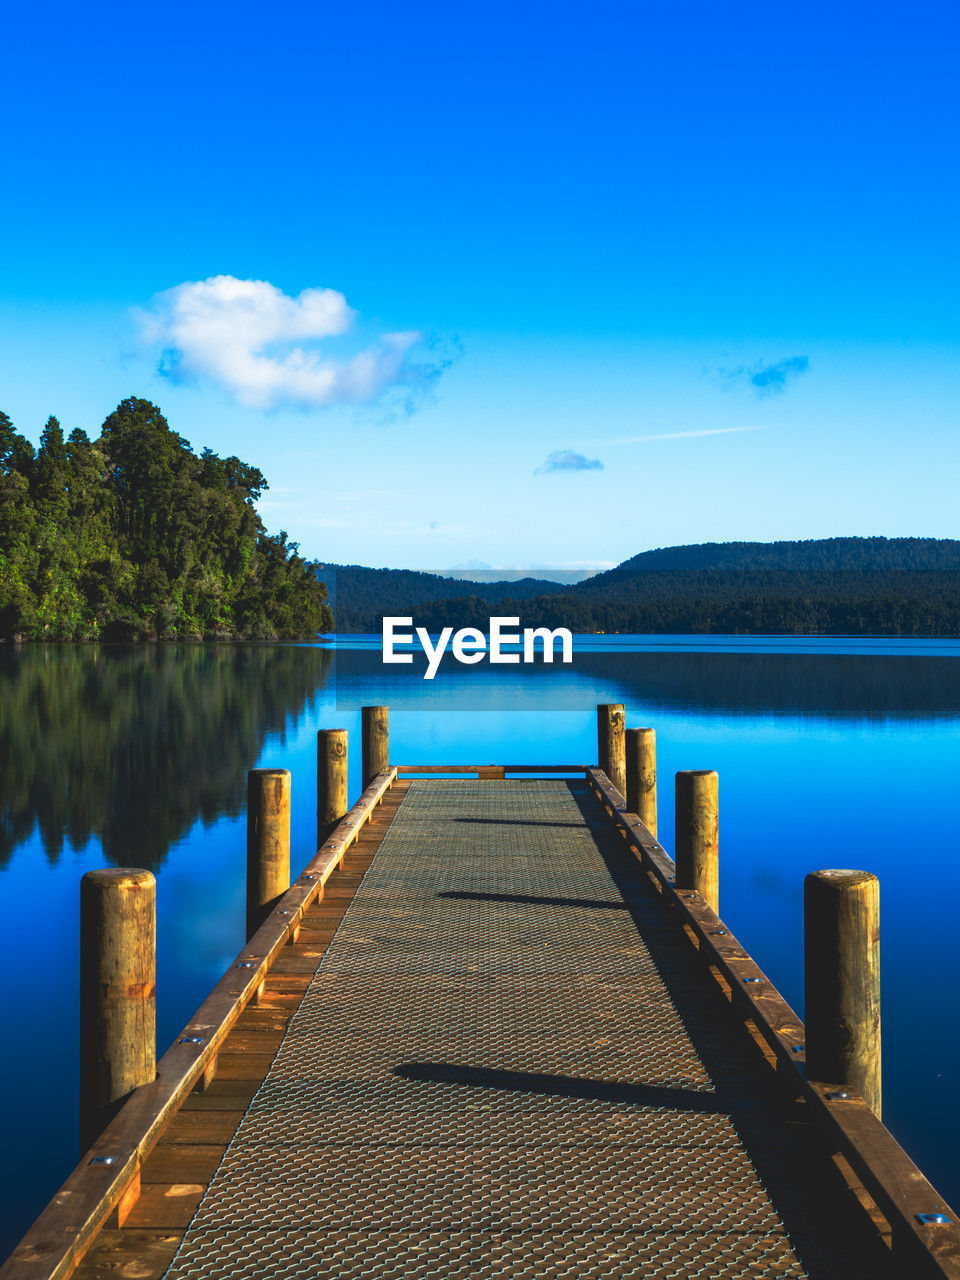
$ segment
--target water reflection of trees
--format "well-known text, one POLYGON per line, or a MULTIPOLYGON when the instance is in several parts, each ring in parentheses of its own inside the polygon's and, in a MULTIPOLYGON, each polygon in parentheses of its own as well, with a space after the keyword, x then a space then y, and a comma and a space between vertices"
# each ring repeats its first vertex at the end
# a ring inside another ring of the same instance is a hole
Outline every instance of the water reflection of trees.
POLYGON ((960 716, 960 658, 911 656, 814 654, 658 653, 616 654, 582 653, 575 656, 577 672, 610 684, 611 695, 616 689, 622 698, 647 701, 667 707, 712 713, 776 714, 851 719, 922 719, 960 716))
POLYGON ((596 701, 613 700, 705 715, 787 715, 847 720, 955 718, 960 715, 960 658, 871 654, 575 651, 572 666, 538 663, 524 667, 481 664, 465 668, 447 655, 434 681, 423 681, 426 660, 420 650, 411 665, 384 668, 379 650, 341 650, 337 654, 338 688, 356 702, 391 701, 401 708, 445 707, 452 711, 583 710, 596 701))
POLYGON ((242 811, 246 770, 255 764, 268 734, 284 731, 288 718, 311 708, 331 669, 332 656, 321 649, 295 646, 171 645, 125 647, 97 645, 49 645, 0 651, 0 867, 37 825, 49 860, 57 861, 66 839, 76 848, 99 836, 106 859, 154 868, 199 817, 205 822, 242 811))
MULTIPOLYGON (((47 856, 55 862, 66 841, 78 848, 96 835, 110 861, 155 867, 199 818, 206 822, 243 811, 245 774, 260 755, 267 734, 282 732, 289 718, 307 711, 331 675, 333 655, 319 648, 277 645, 166 645, 148 646, 46 645, 0 649, 0 867, 38 826, 47 856)), ((435 682, 423 682, 421 664, 384 670, 379 652, 342 651, 337 654, 338 680, 356 701, 387 701, 417 709, 446 704, 453 710, 582 709, 593 701, 614 700, 699 714, 769 714, 851 719, 925 719, 960 716, 960 659, 936 657, 687 653, 576 653, 574 667, 463 667, 447 661, 435 682)))

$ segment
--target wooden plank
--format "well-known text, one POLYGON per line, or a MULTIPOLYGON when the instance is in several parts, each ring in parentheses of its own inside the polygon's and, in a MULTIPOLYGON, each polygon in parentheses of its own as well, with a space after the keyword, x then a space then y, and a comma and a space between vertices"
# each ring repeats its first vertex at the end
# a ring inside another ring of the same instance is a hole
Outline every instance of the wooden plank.
POLYGON ((504 765, 486 764, 484 765, 405 765, 397 766, 398 775, 405 778, 414 775, 481 775, 489 770, 502 770, 506 773, 521 774, 571 774, 584 776, 586 765, 540 765, 512 764, 504 765))
POLYGON ((274 1058, 275 1053, 261 1054, 242 1054, 225 1052, 221 1058, 221 1067, 220 1074, 223 1079, 233 1081, 262 1080, 274 1058))
POLYGON ((673 861, 635 814, 628 813, 624 799, 600 769, 587 768, 587 780, 606 812, 685 926, 689 926, 704 962, 716 966, 729 985, 731 994, 773 1050, 780 1070, 788 1075, 811 1107, 811 1115, 841 1152, 891 1226, 895 1253, 911 1280, 927 1277, 960 1280, 960 1229, 956 1215, 857 1093, 840 1085, 806 1080, 803 1047, 805 1043, 803 1023, 747 952, 697 892, 676 890, 673 861), (921 1214, 942 1214, 950 1221, 938 1224, 923 1224, 921 1214), (849 1099, 834 1096, 840 1092, 850 1093, 849 1099))
POLYGON ((310 978, 304 975, 275 974, 271 973, 263 996, 259 1002, 258 1007, 285 1007, 292 999, 298 1005, 309 984, 310 978))
MULTIPOLYGON (((136 1089, 0 1269, 0 1280, 64 1280, 74 1271, 90 1243, 140 1172, 142 1163, 222 1045, 239 1016, 254 997, 303 914, 343 862, 348 850, 397 778, 395 768, 376 777, 273 910, 157 1065, 157 1079, 136 1089)), ((281 990, 305 990, 308 979, 278 975, 281 990)), ((218 1074, 231 1078, 222 1059, 218 1064, 218 1074)))
POLYGON ((131 1210, 127 1220, 128 1228, 156 1230, 186 1229, 195 1213, 205 1188, 202 1183, 181 1183, 163 1184, 156 1183, 143 1186, 141 1196, 131 1210))
POLYGON ((584 777, 586 766, 582 764, 558 764, 554 765, 548 764, 544 765, 538 764, 506 764, 502 766, 508 774, 572 774, 584 777))
POLYGON ((228 1110, 241 1112, 247 1108, 252 1100, 258 1083, 249 1081, 224 1080, 221 1076, 203 1093, 194 1092, 185 1099, 178 1114, 201 1110, 228 1110))
POLYGON ((283 1035, 289 1019, 284 1011, 266 1007, 262 1004, 254 1007, 248 1006, 236 1023, 232 1035, 225 1044, 225 1048, 230 1048, 236 1036, 248 1033, 283 1035))
POLYGON ((152 1183, 168 1184, 179 1181, 209 1183, 218 1167, 226 1148, 226 1143, 174 1144, 161 1141, 148 1156, 142 1168, 142 1186, 152 1183))
MULTIPOLYGON (((282 1032, 272 1028, 250 1028, 248 1024, 243 1028, 237 1026, 220 1053, 243 1053, 275 1055, 283 1037, 282 1032)), ((276 1015, 273 1011, 267 1010, 268 1014, 276 1015)), ((255 1012, 261 1012, 259 1006, 255 1012)))
POLYGON ((275 961, 275 973, 277 977, 300 975, 312 977, 316 970, 318 961, 317 955, 305 956, 297 954, 284 954, 275 961))
POLYGON ((133 1276, 138 1280, 159 1280, 168 1268, 181 1241, 182 1231, 119 1230, 111 1229, 100 1232, 96 1260, 82 1261, 76 1273, 77 1280, 130 1280, 133 1276))
POLYGON ((304 919, 301 925, 301 941, 309 941, 315 946, 325 946, 335 935, 339 922, 335 914, 331 912, 329 916, 312 919, 304 919))
POLYGON ((168 1145, 184 1145, 188 1146, 205 1145, 224 1146, 232 1138, 242 1113, 240 1109, 197 1110, 180 1110, 166 1130, 163 1141, 168 1145))

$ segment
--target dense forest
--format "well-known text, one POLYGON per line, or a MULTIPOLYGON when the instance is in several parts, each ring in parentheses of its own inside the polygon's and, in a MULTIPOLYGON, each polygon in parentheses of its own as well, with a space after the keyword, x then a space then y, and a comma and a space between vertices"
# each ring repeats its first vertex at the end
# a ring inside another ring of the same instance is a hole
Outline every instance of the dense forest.
POLYGON ((960 542, 942 539, 841 538, 806 542, 705 544, 647 552, 573 586, 537 582, 477 584, 431 576, 427 583, 400 580, 394 571, 344 569, 338 576, 337 624, 340 631, 379 632, 383 613, 407 613, 434 632, 447 625, 486 627, 491 612, 521 618, 521 625, 565 626, 576 632, 948 636, 960 635, 960 542))
POLYGON ((795 541, 706 543, 663 548, 643 552, 623 562, 615 568, 591 579, 592 584, 641 571, 722 569, 740 571, 755 570, 784 571, 859 572, 960 570, 960 540, 906 537, 839 537, 795 541))
MULTIPOLYGON (((517 601, 506 598, 496 604, 497 613, 519 617, 521 626, 564 626, 575 632, 834 635, 953 636, 960 634, 960 572, 835 573, 718 572, 647 573, 639 583, 623 584, 617 596, 562 593, 517 601)), ((447 625, 487 627, 491 604, 474 596, 423 604, 415 610, 416 622, 434 632, 447 625)), ((380 630, 379 618, 359 618, 380 630)))
POLYGON ((106 419, 96 440, 78 428, 65 437, 57 418, 48 419, 36 450, 0 412, 0 637, 30 640, 105 639, 310 638, 333 625, 325 587, 285 534, 268 534, 253 505, 268 484, 259 470, 235 457, 222 458, 206 448, 198 457, 151 402, 128 398, 106 419))
POLYGON ((318 564, 317 576, 327 587, 329 600, 339 622, 339 603, 344 607, 346 621, 341 630, 357 630, 351 625, 355 615, 376 616, 375 630, 380 631, 379 616, 407 612, 413 606, 430 601, 440 601, 467 594, 495 603, 508 596, 513 599, 525 599, 568 589, 556 582, 529 577, 515 580, 473 581, 421 571, 371 568, 354 565, 318 564))

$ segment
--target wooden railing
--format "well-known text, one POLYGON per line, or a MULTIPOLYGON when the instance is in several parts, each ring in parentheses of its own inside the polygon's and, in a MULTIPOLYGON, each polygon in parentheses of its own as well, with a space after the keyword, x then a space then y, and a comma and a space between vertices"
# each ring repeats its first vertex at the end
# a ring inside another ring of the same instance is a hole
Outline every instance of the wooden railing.
POLYGON ((246 1006, 260 994, 266 974, 286 944, 297 937, 304 911, 322 896, 324 884, 342 864, 345 855, 398 775, 395 768, 379 773, 268 916, 157 1065, 156 1081, 136 1088, 0 1269, 0 1280, 64 1280, 74 1270, 99 1231, 113 1214, 120 1225, 139 1196, 141 1166, 184 1100, 198 1083, 215 1075, 217 1051, 246 1006))
POLYGON ((778 1071, 786 1076, 788 1085, 810 1105, 811 1115, 863 1184, 891 1228, 894 1254, 906 1280, 933 1278, 960 1280, 960 1234, 956 1215, 853 1087, 842 1083, 807 1080, 805 1065, 805 1030, 802 1021, 699 892, 677 888, 675 862, 635 814, 628 812, 625 800, 602 770, 590 767, 586 772, 588 783, 665 902, 671 906, 706 964, 720 973, 741 1013, 753 1023, 775 1056, 778 1071))

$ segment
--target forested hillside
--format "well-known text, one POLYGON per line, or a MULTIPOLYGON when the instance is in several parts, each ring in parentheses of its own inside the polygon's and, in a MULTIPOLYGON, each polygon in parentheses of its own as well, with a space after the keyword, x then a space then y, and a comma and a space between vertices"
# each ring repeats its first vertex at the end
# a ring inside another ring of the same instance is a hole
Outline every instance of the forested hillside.
POLYGON ((327 587, 329 600, 337 618, 338 628, 345 631, 364 630, 358 623, 375 619, 372 629, 380 630, 380 617, 407 612, 412 605, 449 599, 453 595, 469 595, 494 603, 508 596, 514 599, 525 599, 571 589, 555 582, 531 577, 510 581, 477 582, 420 571, 369 568, 355 565, 319 564, 316 575, 327 587))
MULTIPOLYGON (((565 626, 575 632, 934 636, 960 635, 960 572, 834 573, 739 573, 722 571, 645 573, 640 581, 624 581, 618 591, 611 583, 593 595, 579 589, 516 602, 508 598, 497 602, 496 613, 519 617, 521 626, 565 626)), ((491 608, 488 601, 463 597, 425 604, 415 609, 416 623, 437 632, 444 625, 486 627, 491 608)))
POLYGON ((221 458, 207 448, 197 457, 186 440, 171 430, 159 409, 148 401, 128 398, 106 419, 96 440, 78 428, 66 438, 56 417, 47 421, 37 450, 15 430, 8 416, 0 412, 0 636, 28 639, 239 638, 259 639, 312 637, 333 624, 324 586, 284 533, 268 534, 253 505, 268 484, 259 470, 235 457, 221 458))
POLYGON ((614 569, 591 578, 591 585, 641 571, 696 570, 858 572, 921 571, 937 570, 960 571, 960 540, 906 537, 843 537, 837 538, 760 543, 752 542, 706 543, 664 548, 643 552, 623 562, 614 569))
POLYGON ((491 612, 521 618, 521 625, 562 625, 579 632, 723 633, 957 636, 960 632, 960 541, 941 539, 839 538, 796 542, 704 544, 645 552, 573 586, 525 582, 478 585, 431 577, 429 594, 421 593, 419 582, 384 581, 385 571, 367 570, 355 593, 351 577, 342 580, 336 611, 339 630, 379 632, 383 613, 415 614, 416 623, 437 631, 444 625, 485 627, 491 612))

